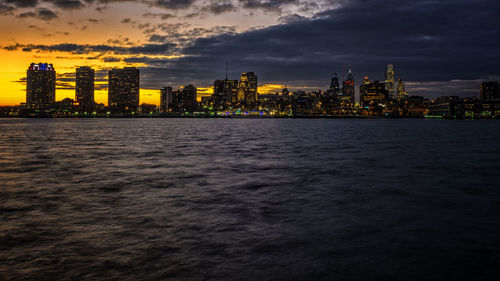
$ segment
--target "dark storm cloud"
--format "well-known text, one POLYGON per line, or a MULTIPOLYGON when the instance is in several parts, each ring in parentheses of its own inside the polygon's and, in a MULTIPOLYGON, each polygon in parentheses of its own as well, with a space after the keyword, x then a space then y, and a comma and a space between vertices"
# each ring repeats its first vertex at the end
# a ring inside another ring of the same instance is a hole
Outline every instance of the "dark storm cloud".
POLYGON ((169 13, 147 13, 142 15, 144 16, 142 17, 157 17, 163 20, 166 20, 171 18, 175 18, 177 16, 169 13))
POLYGON ((480 0, 436 1, 373 1, 352 1, 340 8, 319 14, 314 20, 295 20, 290 23, 234 35, 222 35, 198 39, 182 51, 185 57, 161 63, 154 59, 149 62, 154 69, 143 69, 155 73, 168 73, 169 77, 185 82, 202 80, 209 81, 223 76, 224 61, 229 61, 236 74, 242 71, 255 71, 266 81, 308 81, 313 86, 326 86, 330 75, 335 72, 342 72, 345 67, 351 65, 358 81, 366 74, 373 80, 383 80, 384 66, 390 63, 395 64, 397 75, 407 81, 449 81, 453 84, 465 80, 473 80, 500 74, 500 18, 500 2, 480 0))
MULTIPOLYGON (((131 54, 123 61, 130 63, 142 62, 149 66, 142 69, 144 86, 158 88, 169 82, 178 84, 197 83, 204 85, 210 84, 212 80, 224 77, 224 62, 229 61, 231 78, 237 78, 241 72, 256 71, 261 82, 305 83, 311 86, 326 87, 332 73, 342 73, 347 66, 351 65, 358 85, 365 74, 374 80, 384 80, 383 72, 386 64, 394 64, 398 76, 407 81, 420 81, 408 83, 410 94, 437 93, 448 84, 449 94, 465 89, 472 94, 474 83, 488 77, 500 76, 500 6, 500 2, 491 0, 441 0, 429 1, 391 0, 353 0, 341 2, 342 6, 317 14, 310 20, 297 15, 285 16, 280 19, 283 24, 236 34, 228 30, 205 36, 207 30, 197 29, 189 30, 190 40, 181 33, 163 31, 161 26, 150 26, 144 30, 151 42, 177 42, 180 46, 172 43, 150 44, 133 47, 65 44, 53 45, 15 45, 3 47, 10 50, 19 49, 38 51, 66 51, 76 53, 100 52, 114 54, 131 54), (166 55, 181 54, 185 56, 175 59, 158 59, 147 55, 166 55)), ((292 0, 273 1, 241 0, 240 4, 249 9, 260 9, 265 7, 276 10, 296 2, 292 0)), ((186 7, 195 1, 148 1, 155 5, 186 7)))
POLYGON ((3 0, 5 1, 1 1, 1 2, 14 5, 14 6, 19 7, 25 8, 28 7, 34 7, 38 5, 38 0, 3 0))
POLYGON ((86 5, 85 4, 78 0, 57 0, 55 1, 49 1, 52 3, 56 6, 60 8, 67 9, 75 9, 82 8, 86 5))
POLYGON ((203 9, 215 15, 223 14, 223 13, 235 11, 237 10, 237 7, 230 1, 212 1, 203 9))
POLYGON ((250 9, 258 9, 266 11, 279 12, 281 11, 282 6, 287 5, 295 4, 299 4, 299 0, 240 0, 238 1, 242 4, 243 8, 250 9))
POLYGON ((120 58, 112 57, 106 57, 102 58, 102 61, 105 62, 120 62, 121 60, 120 58))
POLYGON ((176 50, 176 45, 171 43, 157 44, 146 44, 138 46, 133 46, 129 47, 105 45, 106 44, 96 45, 85 45, 69 43, 64 44, 46 45, 25 44, 27 45, 19 44, 2 47, 6 50, 12 51, 20 49, 26 52, 36 51, 55 52, 67 52, 77 54, 86 54, 94 52, 101 53, 107 53, 124 55, 147 54, 151 55, 154 54, 173 54, 176 50))
POLYGON ((18 15, 19 18, 23 18, 32 17, 47 21, 49 21, 58 17, 58 15, 54 12, 51 10, 44 8, 38 8, 34 11, 22 13, 18 15))
POLYGON ((172 9, 185 9, 191 6, 195 1, 196 0, 157 0, 153 1, 150 1, 151 5, 152 5, 163 8, 172 9))

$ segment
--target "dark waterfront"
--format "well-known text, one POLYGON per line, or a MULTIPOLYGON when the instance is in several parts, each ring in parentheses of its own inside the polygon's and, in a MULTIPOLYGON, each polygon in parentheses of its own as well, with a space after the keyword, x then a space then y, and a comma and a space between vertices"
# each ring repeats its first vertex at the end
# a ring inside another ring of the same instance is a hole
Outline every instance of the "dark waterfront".
POLYGON ((500 195, 499 180, 500 160, 500 123, 492 121, 265 119, 0 119, 0 280, 500 280, 500 195))

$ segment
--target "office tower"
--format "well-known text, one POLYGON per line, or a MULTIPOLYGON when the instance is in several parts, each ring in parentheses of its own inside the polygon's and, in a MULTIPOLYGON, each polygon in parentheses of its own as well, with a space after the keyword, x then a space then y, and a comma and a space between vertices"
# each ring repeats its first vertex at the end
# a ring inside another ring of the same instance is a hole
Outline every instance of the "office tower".
POLYGON ((403 80, 400 78, 398 79, 397 92, 397 100, 400 101, 406 100, 408 96, 407 92, 406 92, 403 80))
POLYGON ((390 97, 390 98, 394 98, 395 75, 394 68, 392 64, 388 64, 390 65, 387 65, 387 69, 385 73, 385 80, 386 90, 387 90, 390 97))
POLYGON ((390 97, 389 96, 385 83, 381 83, 378 81, 370 81, 366 75, 362 85, 360 85, 360 104, 363 106, 385 104, 390 97))
POLYGON ((339 96, 339 100, 345 103, 349 103, 354 104, 355 102, 355 83, 351 68, 349 68, 348 74, 346 78, 343 82, 343 87, 342 92, 339 96))
POLYGON ((140 74, 139 69, 132 67, 126 67, 123 69, 114 69, 109 72, 108 101, 108 105, 111 111, 124 113, 137 112, 139 105, 140 74))
POLYGON ((366 74, 363 80, 363 84, 366 85, 371 83, 371 81, 368 77, 366 74))
POLYGON ((171 108, 173 101, 173 91, 172 87, 163 87, 163 89, 161 89, 160 100, 160 111, 162 112, 166 112, 171 108))
POLYGON ((334 93, 338 93, 340 91, 339 84, 339 79, 336 72, 335 74, 334 72, 334 76, 331 78, 330 91, 334 93))
POLYGON ((224 79, 226 80, 214 80, 214 91, 213 98, 216 106, 220 106, 224 104, 229 104, 237 101, 238 81, 236 80, 230 80, 224 79))
POLYGON ((29 109, 46 109, 50 108, 55 101, 56 75, 56 72, 52 64, 42 63, 36 64, 32 62, 27 71, 27 80, 26 103, 29 109))
POLYGON ((85 67, 80 67, 76 69, 76 88, 75 99, 81 112, 89 112, 93 111, 95 107, 94 94, 94 77, 95 73, 93 69, 89 67, 83 66, 85 67))
POLYGON ((181 90, 180 95, 180 99, 181 107, 182 111, 185 111, 192 112, 197 110, 197 88, 190 84, 186 86, 181 90))
POLYGON ((498 82, 492 81, 485 81, 487 82, 482 82, 480 86, 480 97, 482 100, 486 100, 500 98, 500 91, 499 87, 498 82))
POLYGON ((257 74, 256 76, 253 72, 250 72, 246 73, 242 73, 238 87, 237 96, 237 100, 240 102, 251 103, 255 103, 257 100, 257 95, 258 81, 257 74))
POLYGON ((238 80, 225 80, 224 88, 226 97, 225 98, 227 103, 229 104, 233 102, 236 102, 237 97, 238 85, 238 80))

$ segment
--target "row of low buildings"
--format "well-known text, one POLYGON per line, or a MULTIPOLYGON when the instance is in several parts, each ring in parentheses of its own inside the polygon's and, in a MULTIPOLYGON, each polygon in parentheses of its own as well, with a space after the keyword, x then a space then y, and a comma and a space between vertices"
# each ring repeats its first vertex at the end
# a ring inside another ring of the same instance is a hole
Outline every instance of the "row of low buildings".
MULTIPOLYGON (((354 77, 350 68, 340 84, 339 78, 336 73, 331 79, 329 90, 310 92, 298 91, 291 93, 286 88, 274 94, 258 94, 258 76, 252 72, 242 73, 239 80, 224 79, 214 81, 214 90, 212 95, 198 99, 197 87, 190 85, 175 90, 171 87, 164 87, 160 92, 160 106, 144 104, 140 106, 139 100, 140 82, 140 70, 133 67, 110 70, 108 74, 108 107, 94 102, 95 71, 89 67, 80 67, 75 70, 75 99, 66 99, 55 102, 56 72, 53 65, 45 63, 32 63, 27 70, 27 80, 26 103, 21 104, 17 111, 25 115, 71 116, 80 114, 91 115, 127 115, 142 114, 166 116, 191 116, 196 115, 209 116, 248 115, 292 116, 324 116, 357 117, 361 116, 400 117, 473 118, 498 118, 500 114, 499 103, 499 88, 497 82, 482 82, 480 89, 480 98, 472 98, 444 97, 431 101, 419 96, 409 96, 401 78, 395 83, 394 65, 387 65, 384 82, 374 81, 365 76, 359 88, 359 103, 355 101, 356 86, 354 77)), ((8 109, 2 108, 0 114, 16 115, 15 110, 11 108, 9 112, 1 112, 8 109)))

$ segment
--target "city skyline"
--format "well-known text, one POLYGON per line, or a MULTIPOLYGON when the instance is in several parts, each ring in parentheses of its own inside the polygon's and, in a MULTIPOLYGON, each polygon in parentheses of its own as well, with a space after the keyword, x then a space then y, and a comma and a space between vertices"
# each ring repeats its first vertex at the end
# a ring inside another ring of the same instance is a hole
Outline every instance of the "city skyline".
POLYGON ((214 80, 212 95, 199 96, 197 87, 192 84, 187 85, 175 90, 170 85, 159 90, 160 105, 140 102, 140 69, 135 67, 114 68, 108 72, 108 105, 96 103, 94 98, 95 84, 95 70, 90 67, 77 67, 76 72, 75 98, 66 98, 56 102, 56 69, 52 63, 31 63, 27 70, 26 100, 17 107, 4 106, 1 115, 12 117, 104 117, 116 116, 129 117, 145 116, 152 117, 222 117, 235 116, 322 117, 360 118, 371 117, 396 118, 404 117, 421 118, 485 119, 500 117, 499 100, 500 93, 497 81, 483 81, 480 85, 480 95, 463 98, 456 96, 444 96, 431 100, 421 96, 409 94, 401 77, 397 77, 393 64, 387 64, 384 81, 372 80, 366 75, 359 85, 359 94, 356 90, 357 85, 350 66, 347 75, 343 75, 341 89, 338 74, 334 74, 330 82, 330 88, 324 91, 297 91, 291 92, 286 88, 270 94, 258 92, 258 75, 253 72, 243 72, 239 80, 230 80, 227 72, 224 80, 214 80), (398 81, 396 86, 395 81, 396 76, 398 81))
POLYGON ((23 101, 25 94, 26 65, 32 62, 52 62, 58 70, 56 100, 74 97, 75 80, 74 69, 80 66, 88 66, 95 69, 96 84, 95 101, 107 103, 107 73, 112 68, 137 67, 141 69, 141 101, 159 104, 159 89, 166 86, 196 85, 199 93, 209 95, 212 90, 212 80, 224 77, 224 63, 229 62, 229 77, 234 80, 243 72, 252 71, 259 74, 261 92, 279 91, 286 85, 291 89, 327 89, 333 72, 342 77, 351 65, 356 82, 361 81, 366 74, 373 80, 385 81, 384 73, 386 64, 394 64, 395 71, 404 79, 407 92, 429 98, 445 95, 471 96, 477 94, 480 81, 500 80, 500 72, 494 61, 498 60, 498 19, 494 16, 500 9, 500 5, 493 1, 428 1, 424 3, 415 3, 408 1, 235 1, 64 1, 21 1, 5 0, 0 2, 2 36, 0 40, 0 53, 4 62, 0 67, 0 105, 15 105, 23 101))

